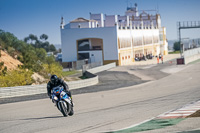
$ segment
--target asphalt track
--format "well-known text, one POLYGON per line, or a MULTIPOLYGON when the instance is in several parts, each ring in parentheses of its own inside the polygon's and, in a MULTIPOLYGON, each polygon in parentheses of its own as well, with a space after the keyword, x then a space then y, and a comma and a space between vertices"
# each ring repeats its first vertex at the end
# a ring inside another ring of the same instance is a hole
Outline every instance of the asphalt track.
MULTIPOLYGON (((200 63, 197 63, 177 73, 160 78, 156 80, 132 86, 118 88, 118 89, 103 90, 95 92, 77 94, 73 96, 75 104, 75 115, 71 117, 63 117, 60 112, 56 109, 48 98, 5 104, 0 104, 0 132, 3 133, 51 133, 58 132, 79 133, 88 132, 86 133, 107 132, 124 128, 144 121, 170 110, 178 108, 184 105, 200 99, 200 81, 199 83, 200 75, 200 63)), ((185 127, 187 131, 200 126, 196 124, 190 127, 185 127)), ((178 132, 178 129, 174 130, 178 132)))

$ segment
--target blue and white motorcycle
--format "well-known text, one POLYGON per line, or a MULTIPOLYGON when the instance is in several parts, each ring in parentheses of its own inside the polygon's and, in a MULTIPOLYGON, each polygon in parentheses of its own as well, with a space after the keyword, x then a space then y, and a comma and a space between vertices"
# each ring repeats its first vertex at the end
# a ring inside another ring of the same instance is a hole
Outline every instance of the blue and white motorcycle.
POLYGON ((62 86, 56 86, 58 87, 54 87, 52 90, 52 102, 55 103, 55 104, 59 110, 60 110, 64 117, 67 117, 68 115, 71 116, 74 114, 72 102, 71 98, 69 96, 64 90, 62 86))

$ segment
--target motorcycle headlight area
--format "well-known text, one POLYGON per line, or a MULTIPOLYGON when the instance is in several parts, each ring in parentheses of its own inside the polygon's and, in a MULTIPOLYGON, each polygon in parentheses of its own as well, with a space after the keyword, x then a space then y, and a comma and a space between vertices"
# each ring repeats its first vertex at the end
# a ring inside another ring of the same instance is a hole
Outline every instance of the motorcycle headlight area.
POLYGON ((53 99, 57 101, 58 100, 57 96, 53 96, 53 99))
POLYGON ((66 93, 65 92, 61 92, 60 97, 63 98, 67 98, 68 97, 66 93))

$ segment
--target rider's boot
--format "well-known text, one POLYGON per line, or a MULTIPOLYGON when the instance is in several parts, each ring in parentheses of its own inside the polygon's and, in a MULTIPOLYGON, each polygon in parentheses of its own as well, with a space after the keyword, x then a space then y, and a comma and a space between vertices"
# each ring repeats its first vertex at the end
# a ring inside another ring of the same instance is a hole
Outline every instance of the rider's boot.
POLYGON ((72 107, 74 107, 74 103, 72 99, 72 95, 71 97, 71 101, 72 107))

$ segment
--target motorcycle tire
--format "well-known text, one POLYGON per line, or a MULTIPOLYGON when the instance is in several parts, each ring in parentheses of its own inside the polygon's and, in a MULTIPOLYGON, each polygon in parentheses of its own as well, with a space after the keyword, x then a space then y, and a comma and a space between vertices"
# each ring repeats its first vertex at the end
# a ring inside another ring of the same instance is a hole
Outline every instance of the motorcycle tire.
POLYGON ((67 117, 68 116, 68 112, 63 103, 61 102, 60 104, 61 110, 60 110, 64 117, 67 117))
POLYGON ((72 105, 69 113, 69 116, 71 116, 75 113, 74 112, 72 105))

